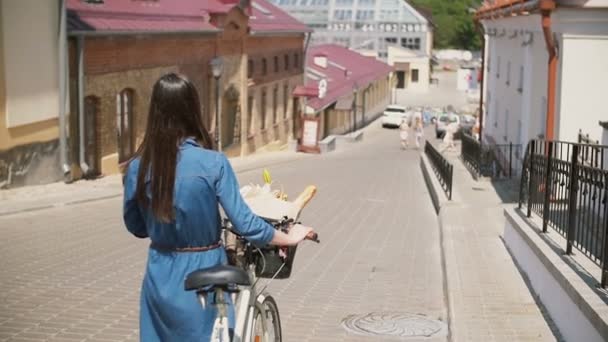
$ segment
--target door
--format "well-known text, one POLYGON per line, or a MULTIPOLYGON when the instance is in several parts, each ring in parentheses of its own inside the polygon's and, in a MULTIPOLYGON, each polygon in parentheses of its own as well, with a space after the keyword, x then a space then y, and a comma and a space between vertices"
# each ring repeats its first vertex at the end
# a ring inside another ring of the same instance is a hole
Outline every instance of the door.
POLYGON ((405 72, 403 71, 397 71, 397 87, 398 89, 402 89, 405 88, 405 72))
POLYGON ((240 115, 239 93, 233 85, 231 85, 224 94, 224 99, 221 120, 221 140, 222 148, 228 147, 236 143, 240 142, 240 115))

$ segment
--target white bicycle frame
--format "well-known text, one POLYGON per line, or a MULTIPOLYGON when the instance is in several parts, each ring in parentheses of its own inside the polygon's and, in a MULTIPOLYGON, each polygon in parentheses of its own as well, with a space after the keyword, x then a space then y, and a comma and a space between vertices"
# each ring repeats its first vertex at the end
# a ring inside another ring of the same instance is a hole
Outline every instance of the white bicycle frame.
MULTIPOLYGON (((240 286, 237 293, 233 294, 232 298, 234 303, 236 321, 232 341, 229 336, 228 317, 227 312, 228 304, 224 299, 224 290, 218 288, 214 290, 216 302, 215 304, 218 310, 218 314, 215 320, 210 341, 215 342, 236 342, 251 341, 254 331, 254 317, 256 306, 259 312, 264 312, 263 302, 267 296, 265 293, 254 295, 257 293, 255 289, 255 272, 251 268, 248 273, 252 281, 253 286, 240 286)), ((266 320, 266 316, 262 313, 261 317, 264 340, 268 340, 268 336, 266 320)), ((206 307, 207 301, 202 293, 198 295, 202 306, 206 307)))

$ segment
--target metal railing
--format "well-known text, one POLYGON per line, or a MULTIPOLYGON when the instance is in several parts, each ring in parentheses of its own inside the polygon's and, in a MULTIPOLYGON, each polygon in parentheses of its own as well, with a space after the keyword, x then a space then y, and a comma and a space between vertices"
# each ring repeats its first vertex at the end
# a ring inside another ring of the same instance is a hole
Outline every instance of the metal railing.
POLYGON ((467 134, 463 134, 462 139, 462 150, 461 152, 463 161, 476 172, 478 176, 497 178, 511 178, 517 174, 517 170, 520 170, 523 162, 522 145, 510 143, 506 144, 481 145, 475 138, 467 134))
POLYGON ((608 240, 606 234, 608 230, 608 171, 605 167, 604 156, 608 156, 608 146, 595 145, 554 141, 532 140, 527 147, 520 186, 519 208, 526 206, 528 218, 533 212, 542 218, 542 231, 547 232, 549 226, 566 239, 566 253, 571 254, 574 247, 595 263, 602 268, 601 287, 608 286, 608 240))
POLYGON ((452 198, 453 167, 452 163, 449 163, 439 151, 437 151, 433 145, 427 141, 425 144, 425 153, 431 162, 434 171, 445 193, 449 200, 453 199, 452 198))

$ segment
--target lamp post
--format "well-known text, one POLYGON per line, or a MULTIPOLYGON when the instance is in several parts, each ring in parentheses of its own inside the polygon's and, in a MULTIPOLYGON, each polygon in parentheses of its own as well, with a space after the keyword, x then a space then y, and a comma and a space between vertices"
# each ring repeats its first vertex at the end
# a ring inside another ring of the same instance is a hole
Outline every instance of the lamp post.
POLYGON ((216 57, 212 59, 210 63, 212 74, 215 80, 215 136, 215 140, 216 146, 218 151, 222 152, 221 141, 221 133, 220 110, 220 88, 219 81, 223 71, 223 62, 220 57, 216 57))
POLYGON ((353 93, 354 97, 353 106, 353 131, 354 133, 357 129, 357 117, 356 119, 357 104, 358 86, 356 82, 353 87, 353 93))

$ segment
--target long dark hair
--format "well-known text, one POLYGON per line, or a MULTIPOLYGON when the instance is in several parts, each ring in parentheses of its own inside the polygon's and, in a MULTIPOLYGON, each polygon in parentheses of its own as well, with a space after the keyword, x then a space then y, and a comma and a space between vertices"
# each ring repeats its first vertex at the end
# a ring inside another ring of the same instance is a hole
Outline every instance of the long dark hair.
POLYGON ((154 85, 151 98, 145 136, 135 155, 140 158, 140 164, 137 180, 136 196, 139 203, 144 207, 151 205, 152 211, 155 217, 162 222, 169 222, 174 221, 173 198, 177 157, 179 146, 186 138, 191 137, 195 139, 205 148, 212 148, 212 140, 202 120, 199 97, 196 89, 186 77, 174 73, 170 73, 161 77, 154 85), (151 200, 147 197, 146 180, 149 176, 151 200))

